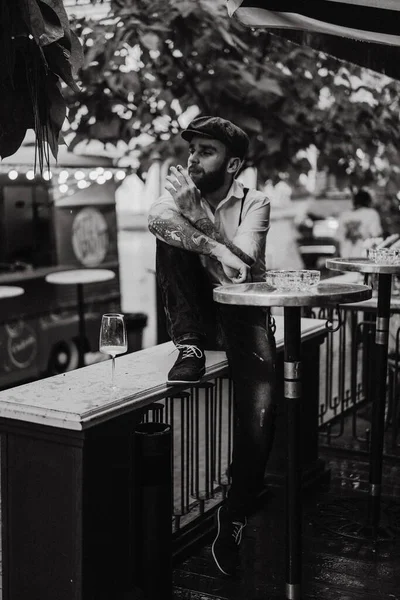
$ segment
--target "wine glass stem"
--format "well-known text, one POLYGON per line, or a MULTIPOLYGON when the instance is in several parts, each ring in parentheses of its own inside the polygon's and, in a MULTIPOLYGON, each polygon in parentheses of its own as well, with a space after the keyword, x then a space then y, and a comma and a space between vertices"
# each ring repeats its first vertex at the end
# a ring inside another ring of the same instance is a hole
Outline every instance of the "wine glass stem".
POLYGON ((116 386, 115 385, 115 358, 116 357, 112 356, 112 387, 116 386))

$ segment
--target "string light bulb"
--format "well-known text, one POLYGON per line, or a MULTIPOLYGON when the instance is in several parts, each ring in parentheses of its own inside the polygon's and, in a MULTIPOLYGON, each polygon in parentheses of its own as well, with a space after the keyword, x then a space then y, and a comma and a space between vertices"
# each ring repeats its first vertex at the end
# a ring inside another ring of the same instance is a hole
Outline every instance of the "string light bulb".
POLYGON ((69 175, 69 172, 66 170, 61 170, 59 174, 59 182, 64 182, 68 179, 69 175))
POLYGON ((125 172, 121 170, 118 170, 115 174, 115 179, 119 181, 122 181, 126 176, 125 172))

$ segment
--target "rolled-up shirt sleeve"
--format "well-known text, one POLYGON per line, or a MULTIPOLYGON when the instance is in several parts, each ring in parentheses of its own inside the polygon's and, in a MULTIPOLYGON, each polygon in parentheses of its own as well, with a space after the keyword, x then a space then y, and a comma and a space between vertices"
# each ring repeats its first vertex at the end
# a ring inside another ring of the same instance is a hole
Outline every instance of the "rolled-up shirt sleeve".
POLYGON ((149 215, 158 215, 166 209, 170 209, 176 211, 178 210, 174 200, 171 194, 165 193, 154 201, 150 206, 149 215))
POLYGON ((246 203, 242 216, 242 220, 232 241, 238 247, 255 261, 262 257, 265 250, 266 237, 270 226, 270 200, 264 196, 260 195, 246 203))

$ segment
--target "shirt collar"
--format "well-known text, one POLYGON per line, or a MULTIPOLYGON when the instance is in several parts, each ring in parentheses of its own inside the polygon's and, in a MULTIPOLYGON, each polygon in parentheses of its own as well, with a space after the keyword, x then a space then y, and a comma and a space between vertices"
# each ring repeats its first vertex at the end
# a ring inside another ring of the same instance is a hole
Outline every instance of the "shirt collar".
POLYGON ((231 199, 238 200, 242 199, 244 195, 244 186, 238 180, 234 179, 230 188, 229 189, 227 194, 224 199, 221 200, 217 207, 217 210, 221 208, 224 204, 231 200, 231 199))

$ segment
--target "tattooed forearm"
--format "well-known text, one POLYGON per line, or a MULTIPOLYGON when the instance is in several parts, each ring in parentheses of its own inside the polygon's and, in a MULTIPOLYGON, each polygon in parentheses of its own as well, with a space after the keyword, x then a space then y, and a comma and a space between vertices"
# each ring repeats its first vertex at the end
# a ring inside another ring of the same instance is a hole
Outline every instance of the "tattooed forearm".
POLYGON ((254 260, 229 240, 217 230, 212 222, 206 217, 201 218, 194 223, 195 228, 203 233, 208 237, 224 245, 234 254, 250 267, 254 264, 254 260))
POLYGON ((159 239, 171 245, 190 251, 205 255, 214 256, 214 252, 218 242, 196 228, 179 213, 171 210, 162 214, 149 215, 149 230, 159 239))

